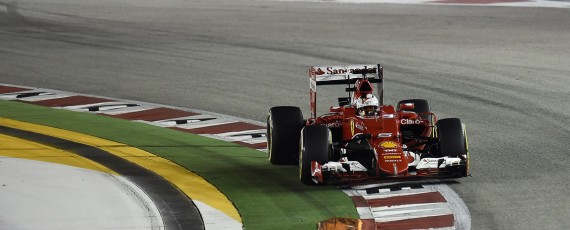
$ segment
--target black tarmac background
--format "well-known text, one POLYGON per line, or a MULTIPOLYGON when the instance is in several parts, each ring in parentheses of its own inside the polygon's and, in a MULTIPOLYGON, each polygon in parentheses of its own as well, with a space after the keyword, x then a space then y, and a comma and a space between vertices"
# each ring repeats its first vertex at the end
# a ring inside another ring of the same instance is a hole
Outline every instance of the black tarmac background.
MULTIPOLYGON (((242 0, 138 0, 19 0, 0 2, 0 82, 166 104, 216 112, 263 121, 269 108, 276 105, 298 105, 308 114, 308 81, 306 71, 310 65, 381 62, 385 67, 386 103, 393 104, 402 99, 423 98, 428 99, 439 118, 460 117, 468 127, 473 178, 465 178, 450 186, 464 199, 470 210, 473 229, 564 229, 570 226, 569 170, 570 108, 570 9, 456 6, 309 3, 242 0)), ((336 101, 334 89, 322 88, 319 92, 320 102, 322 113, 336 101)))

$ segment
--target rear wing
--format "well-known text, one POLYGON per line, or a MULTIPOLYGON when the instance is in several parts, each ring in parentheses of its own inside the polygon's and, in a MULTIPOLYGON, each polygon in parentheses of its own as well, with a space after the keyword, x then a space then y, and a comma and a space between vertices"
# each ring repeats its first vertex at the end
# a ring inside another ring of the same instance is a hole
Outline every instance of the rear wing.
POLYGON ((359 79, 366 79, 371 83, 377 83, 377 91, 380 104, 383 104, 383 67, 379 64, 357 64, 359 65, 337 66, 332 66, 310 67, 309 71, 310 85, 310 96, 311 118, 316 118, 316 94, 318 85, 339 85, 343 84, 350 85, 355 83, 359 79))
POLYGON ((365 64, 363 65, 335 66, 313 67, 310 68, 309 73, 311 80, 315 82, 316 85, 326 85, 349 84, 353 84, 359 79, 366 78, 372 83, 376 83, 381 82, 383 76, 383 70, 381 64, 365 64))

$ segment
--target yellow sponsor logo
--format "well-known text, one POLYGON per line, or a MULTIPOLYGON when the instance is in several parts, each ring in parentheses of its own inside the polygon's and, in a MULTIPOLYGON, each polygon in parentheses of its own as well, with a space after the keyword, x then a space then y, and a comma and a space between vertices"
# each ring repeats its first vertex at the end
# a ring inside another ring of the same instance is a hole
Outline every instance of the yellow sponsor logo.
POLYGON ((398 144, 396 142, 392 141, 383 141, 385 142, 381 142, 380 145, 383 148, 397 148, 398 146, 398 144))
POLYGON ((384 159, 401 159, 401 156, 384 156, 384 159))

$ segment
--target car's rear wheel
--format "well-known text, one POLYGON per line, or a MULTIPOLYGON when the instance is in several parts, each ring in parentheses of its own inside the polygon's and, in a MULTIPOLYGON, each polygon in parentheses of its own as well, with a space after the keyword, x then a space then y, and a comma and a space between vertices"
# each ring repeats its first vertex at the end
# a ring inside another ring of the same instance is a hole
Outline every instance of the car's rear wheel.
POLYGON ((268 158, 271 163, 277 165, 293 165, 297 164, 297 156, 299 149, 300 132, 304 124, 302 112, 298 107, 290 106, 278 106, 270 109, 267 121, 267 140, 268 158))
POLYGON ((302 129, 300 140, 301 140, 301 147, 299 155, 300 177, 301 182, 306 185, 314 185, 316 184, 312 177, 311 170, 311 162, 316 161, 320 163, 325 163, 329 161, 329 155, 332 148, 331 138, 331 134, 329 130, 326 126, 315 125, 313 126, 307 126, 302 129))
POLYGON ((442 157, 457 157, 464 158, 465 162, 465 165, 459 167, 459 173, 463 176, 467 176, 468 172, 469 156, 467 135, 464 127, 460 119, 456 118, 448 118, 437 121, 436 125, 437 129, 437 135, 439 142, 438 147, 439 155, 442 157))

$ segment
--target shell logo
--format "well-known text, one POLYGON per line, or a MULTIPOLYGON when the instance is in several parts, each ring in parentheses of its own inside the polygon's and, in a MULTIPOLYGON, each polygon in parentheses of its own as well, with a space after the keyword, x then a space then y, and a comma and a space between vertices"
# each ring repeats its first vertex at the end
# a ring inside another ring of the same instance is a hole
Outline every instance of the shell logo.
POLYGON ((396 142, 392 141, 383 141, 385 142, 381 142, 380 145, 383 148, 397 148, 398 146, 398 144, 396 142))

